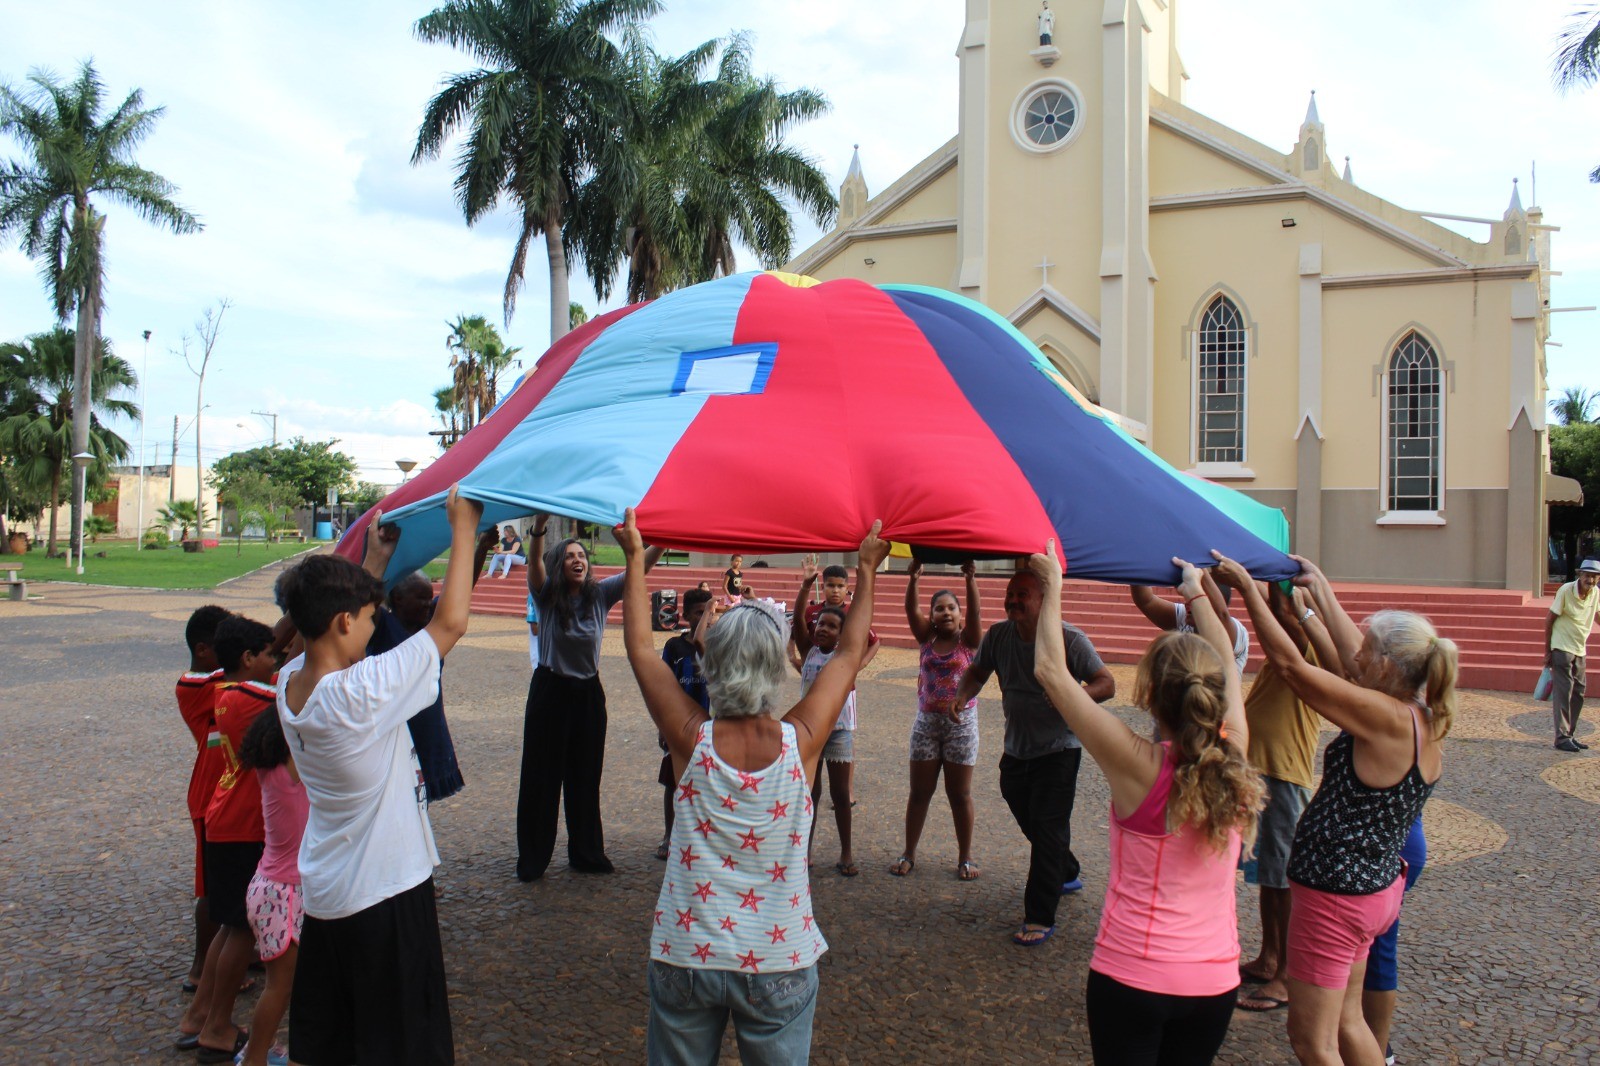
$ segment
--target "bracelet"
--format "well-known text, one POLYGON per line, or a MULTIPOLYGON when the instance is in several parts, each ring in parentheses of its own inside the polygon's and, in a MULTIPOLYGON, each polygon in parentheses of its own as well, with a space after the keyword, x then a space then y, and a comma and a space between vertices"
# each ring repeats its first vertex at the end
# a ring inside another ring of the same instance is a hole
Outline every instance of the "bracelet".
POLYGON ((546 534, 546 528, 541 527, 531 531, 531 535, 536 538, 543 538, 546 534))
POLYGON ((1208 596, 1204 593, 1202 593, 1194 597, 1185 599, 1185 603, 1186 609, 1192 608, 1192 604, 1203 600, 1209 602, 1208 596))
POLYGON ((1298 620, 1302 625, 1309 619, 1315 616, 1315 610, 1308 608, 1302 615, 1300 615, 1298 620))

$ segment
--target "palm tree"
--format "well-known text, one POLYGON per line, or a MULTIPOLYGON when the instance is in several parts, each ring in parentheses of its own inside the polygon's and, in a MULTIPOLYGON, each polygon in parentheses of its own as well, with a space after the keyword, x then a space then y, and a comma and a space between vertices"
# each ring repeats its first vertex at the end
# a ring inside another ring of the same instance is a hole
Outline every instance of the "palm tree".
MULTIPOLYGON (((58 328, 50 332, 32 335, 24 343, 0 345, 0 362, 14 362, 13 380, 21 384, 16 394, 5 401, 4 418, 0 423, 0 451, 12 460, 14 473, 20 482, 46 494, 51 508, 47 555, 55 552, 63 473, 76 467, 70 460, 79 439, 74 415, 80 406, 74 384, 75 338, 73 331, 58 328)), ((97 374, 91 379, 92 391, 85 405, 91 410, 84 448, 95 457, 90 476, 103 479, 109 462, 123 460, 131 453, 127 441, 101 424, 100 416, 122 416, 136 421, 142 416, 138 404, 112 395, 136 391, 137 378, 129 363, 112 353, 109 342, 102 338, 98 340, 97 374)))
POLYGON ((1549 399, 1548 404, 1557 422, 1563 425, 1573 425, 1592 421, 1591 410, 1600 393, 1591 392, 1580 387, 1566 387, 1560 396, 1549 399))
POLYGON ((629 108, 619 50, 605 35, 655 15, 662 0, 450 0, 415 23, 418 38, 463 49, 483 65, 449 77, 425 109, 412 158, 413 165, 438 156, 457 129, 466 125, 467 135, 456 164, 455 195, 469 226, 477 222, 506 199, 519 214, 519 231, 503 292, 504 319, 509 323, 524 276, 529 246, 535 237, 544 236, 549 264, 551 343, 568 332, 568 258, 563 231, 571 197, 589 172, 625 165, 618 129, 629 108))
POLYGON ((629 303, 652 298, 667 290, 735 272, 735 240, 751 249, 765 268, 779 265, 793 255, 793 224, 787 201, 795 202, 820 225, 830 225, 838 206, 826 177, 808 156, 784 143, 785 132, 795 123, 822 115, 830 108, 825 96, 809 88, 780 93, 774 82, 751 74, 751 40, 741 33, 724 42, 708 41, 677 58, 663 58, 637 37, 629 42, 629 86, 638 98, 636 123, 622 139, 633 157, 629 166, 595 172, 580 192, 576 241, 598 292, 608 296, 623 256, 629 260, 627 289, 629 303), (715 76, 702 80, 703 71, 717 58, 715 76))
MULTIPOLYGON (((1556 54, 1553 60, 1553 77, 1558 88, 1564 92, 1592 85, 1600 78, 1600 3, 1590 2, 1575 11, 1558 37, 1556 54)), ((1600 183, 1600 166, 1589 173, 1589 181, 1600 183)))
POLYGON ((439 415, 442 427, 449 434, 441 439, 441 448, 447 450, 460 435, 459 414, 455 396, 455 387, 452 383, 434 391, 434 396, 436 413, 439 415))
MULTIPOLYGON (((142 94, 137 88, 106 115, 106 89, 89 60, 69 85, 43 69, 30 72, 27 90, 0 84, 0 131, 17 141, 28 158, 0 167, 0 239, 20 233, 22 250, 39 263, 61 323, 76 311, 76 347, 72 369, 73 397, 71 455, 90 449, 91 399, 102 391, 93 384, 104 290, 104 241, 106 217, 95 206, 96 197, 128 207, 148 221, 184 235, 202 228, 197 218, 170 199, 177 190, 167 179, 134 163, 133 151, 153 129, 164 108, 144 108, 142 94)), ((73 529, 83 497, 81 475, 73 468, 73 529)))
POLYGON ((452 370, 451 400, 453 412, 459 412, 461 431, 469 430, 491 410, 497 401, 499 376, 521 351, 521 347, 507 347, 496 329, 482 316, 457 316, 446 344, 451 353, 450 366, 452 370))

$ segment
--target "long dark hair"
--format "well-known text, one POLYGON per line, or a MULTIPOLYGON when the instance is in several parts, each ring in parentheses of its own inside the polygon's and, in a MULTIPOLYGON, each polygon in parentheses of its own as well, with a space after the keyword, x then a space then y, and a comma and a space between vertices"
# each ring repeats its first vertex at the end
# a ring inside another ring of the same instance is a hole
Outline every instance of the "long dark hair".
POLYGON ((241 765, 258 770, 272 769, 285 763, 290 757, 290 751, 275 707, 269 707, 257 716, 242 738, 238 758, 241 765))
MULTIPOLYGON (((546 578, 536 598, 541 615, 549 614, 550 618, 559 623, 563 631, 569 631, 575 616, 572 598, 569 594, 563 566, 567 548, 574 543, 584 548, 586 561, 589 553, 579 538, 566 538, 545 551, 544 560, 546 578)), ((591 559, 577 593, 580 608, 589 608, 601 595, 593 574, 591 559)))

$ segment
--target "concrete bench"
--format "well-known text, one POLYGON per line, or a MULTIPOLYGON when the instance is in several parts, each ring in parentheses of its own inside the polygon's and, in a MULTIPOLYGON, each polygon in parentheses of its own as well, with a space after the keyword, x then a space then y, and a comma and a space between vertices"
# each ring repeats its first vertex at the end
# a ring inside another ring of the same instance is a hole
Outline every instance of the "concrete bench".
POLYGON ((14 601, 24 601, 26 597, 26 581, 20 575, 22 568, 21 564, 16 564, 0 562, 0 580, 7 585, 10 599, 14 601))
POLYGON ((292 529, 290 530, 281 530, 272 534, 272 541, 276 543, 280 543, 285 540, 295 540, 301 543, 306 543, 306 534, 298 529, 292 529))

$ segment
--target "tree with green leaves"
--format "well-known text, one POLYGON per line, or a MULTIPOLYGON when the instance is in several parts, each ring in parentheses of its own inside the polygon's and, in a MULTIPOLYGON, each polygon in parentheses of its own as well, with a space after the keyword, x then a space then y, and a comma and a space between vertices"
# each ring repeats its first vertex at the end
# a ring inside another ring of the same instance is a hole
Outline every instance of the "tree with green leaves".
POLYGON ((521 351, 521 347, 507 347, 497 330, 482 316, 457 316, 445 345, 451 353, 450 364, 452 372, 451 399, 453 410, 452 428, 462 432, 470 430, 497 402, 500 376, 521 351))
MULTIPOLYGON (((1600 77, 1600 2, 1591 1, 1580 6, 1571 16, 1558 37, 1552 72, 1557 88, 1564 92, 1593 85, 1600 77)), ((1589 174, 1590 182, 1600 183, 1600 167, 1595 167, 1589 174)))
POLYGON ((218 489, 218 506, 231 506, 236 514, 236 556, 242 553, 242 542, 245 529, 248 525, 259 525, 268 537, 287 522, 289 509, 295 501, 290 490, 258 470, 240 470, 228 478, 225 491, 218 489))
POLYGON ((819 91, 803 88, 783 93, 772 79, 753 75, 750 37, 739 33, 726 41, 710 40, 679 57, 662 57, 637 33, 630 35, 627 53, 628 86, 636 101, 620 139, 629 157, 628 166, 596 170, 578 193, 574 240, 600 296, 608 296, 623 259, 628 261, 626 292, 629 303, 654 298, 666 291, 736 272, 735 241, 751 248, 764 268, 776 267, 792 257, 794 228, 788 204, 794 202, 822 227, 831 224, 838 206, 829 181, 809 156, 784 141, 793 125, 825 114, 830 105, 819 91))
POLYGON ((1560 395, 1549 399, 1548 403, 1555 420, 1562 425, 1570 425, 1592 421, 1592 411, 1598 394, 1579 387, 1566 387, 1560 395))
POLYGON ((122 397, 137 392, 137 377, 130 364, 113 353, 110 342, 102 338, 97 342, 97 372, 91 379, 91 392, 80 405, 75 386, 76 339, 73 331, 59 328, 30 336, 23 342, 0 345, 0 364, 9 364, 7 392, 0 401, 0 451, 8 460, 8 478, 16 481, 19 491, 31 490, 48 501, 50 517, 47 554, 55 554, 63 482, 77 467, 71 460, 79 435, 75 422, 80 406, 88 410, 83 449, 95 457, 87 471, 90 483, 103 482, 111 465, 130 455, 129 443, 102 423, 101 418, 125 417, 136 422, 142 415, 138 404, 122 397))
POLYGON ((1577 565, 1580 539, 1591 535, 1600 525, 1600 423, 1580 421, 1552 427, 1548 430, 1552 472, 1578 481, 1583 490, 1584 502, 1580 505, 1555 506, 1550 509, 1550 526, 1552 534, 1563 537, 1569 572, 1577 565))
POLYGON ((233 453, 217 461, 211 466, 212 481, 221 496, 233 491, 238 478, 251 474, 260 474, 284 490, 295 503, 317 507, 324 503, 329 489, 347 490, 358 468, 354 458, 334 449, 338 438, 313 442, 297 436, 284 445, 264 446, 233 453))
POLYGON ((628 164, 619 130, 634 127, 621 52, 608 37, 655 15, 662 7, 660 0, 449 0, 416 22, 415 33, 423 42, 448 44, 469 54, 479 65, 474 69, 449 76, 425 109, 412 157, 413 165, 438 156, 459 129, 467 133, 456 162, 455 196, 468 224, 473 225, 505 201, 517 212, 519 230, 503 292, 504 319, 509 323, 524 276, 530 243, 542 235, 549 265, 550 343, 569 332, 568 252, 565 233, 573 195, 589 174, 628 164))
MULTIPOLYGON (((90 451, 91 398, 98 392, 91 379, 98 371, 99 329, 104 297, 104 245, 106 217, 96 206, 97 199, 128 207, 147 221, 183 235, 202 228, 197 218, 172 200, 177 188, 162 176, 137 165, 132 153, 151 132, 165 109, 144 107, 142 93, 136 89, 110 111, 105 87, 90 61, 83 64, 74 80, 65 83, 46 70, 31 71, 26 89, 0 84, 0 133, 18 143, 25 157, 0 165, 0 239, 19 235, 23 252, 38 263, 58 317, 63 324, 76 312, 72 422, 73 434, 68 455, 90 451)), ((77 466, 72 468, 72 513, 74 529, 82 493, 77 466)))

